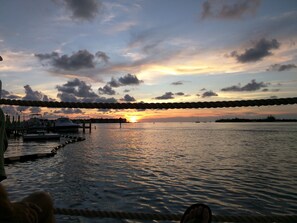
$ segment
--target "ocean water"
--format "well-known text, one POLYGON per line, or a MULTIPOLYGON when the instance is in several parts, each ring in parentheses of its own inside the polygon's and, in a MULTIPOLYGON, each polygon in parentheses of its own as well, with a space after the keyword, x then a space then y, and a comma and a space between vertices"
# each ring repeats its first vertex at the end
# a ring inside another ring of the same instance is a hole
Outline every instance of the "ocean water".
MULTIPOLYGON (((188 206, 194 203, 201 202, 209 205, 215 215, 269 215, 273 214, 282 215, 297 214, 297 123, 291 123, 135 123, 123 124, 121 130, 118 124, 98 124, 94 125, 91 133, 77 134, 86 138, 84 141, 68 145, 60 150, 55 157, 5 166, 9 178, 3 182, 7 189, 12 200, 18 200, 28 194, 37 190, 44 190, 51 193, 56 207, 97 209, 111 211, 120 211, 156 213, 183 213, 188 206)), ((49 151, 59 143, 58 141, 48 142, 29 142, 23 143, 22 139, 9 139, 9 150, 6 156, 43 151, 49 151)), ((82 217, 57 216, 58 222, 124 222, 116 219, 94 219, 82 217)))

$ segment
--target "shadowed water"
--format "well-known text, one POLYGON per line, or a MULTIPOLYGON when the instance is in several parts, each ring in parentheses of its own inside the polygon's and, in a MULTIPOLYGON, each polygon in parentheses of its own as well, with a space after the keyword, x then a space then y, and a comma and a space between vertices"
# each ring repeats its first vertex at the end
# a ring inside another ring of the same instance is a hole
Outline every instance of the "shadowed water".
MULTIPOLYGON (((104 124, 96 125, 91 134, 85 134, 86 141, 68 145, 60 150, 55 157, 32 162, 20 163, 6 166, 8 180, 4 181, 11 198, 17 200, 29 193, 38 190, 46 190, 52 194, 56 207, 100 209, 104 210, 138 212, 183 213, 186 207, 193 203, 200 202, 208 204, 216 215, 223 215, 258 214, 262 215, 281 214, 296 214, 297 208, 297 147, 296 143, 297 135, 297 128, 296 123, 158 123, 138 123, 136 124, 125 124, 121 130, 117 124, 104 124)), ((27 142, 23 144, 22 140, 11 139, 9 143, 10 152, 5 155, 43 151, 50 151, 59 142, 41 143, 27 142)), ((98 220, 79 217, 58 216, 58 222, 98 222, 98 220)))

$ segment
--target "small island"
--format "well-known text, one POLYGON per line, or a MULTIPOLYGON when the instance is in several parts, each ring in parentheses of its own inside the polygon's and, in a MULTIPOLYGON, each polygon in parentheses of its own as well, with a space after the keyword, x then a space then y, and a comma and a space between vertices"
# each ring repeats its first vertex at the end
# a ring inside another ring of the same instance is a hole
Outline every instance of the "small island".
POLYGON ((267 118, 259 119, 249 119, 239 118, 223 119, 216 120, 215 122, 297 122, 297 119, 277 119, 273 116, 268 116, 267 118))

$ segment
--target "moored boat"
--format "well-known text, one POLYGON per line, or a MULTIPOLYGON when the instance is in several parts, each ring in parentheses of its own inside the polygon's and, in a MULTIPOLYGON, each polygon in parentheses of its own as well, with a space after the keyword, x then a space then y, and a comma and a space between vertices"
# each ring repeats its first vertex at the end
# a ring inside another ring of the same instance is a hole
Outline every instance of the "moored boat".
POLYGON ((54 126, 54 130, 57 132, 78 132, 78 130, 81 126, 78 124, 72 122, 69 118, 65 117, 61 117, 56 120, 54 126))

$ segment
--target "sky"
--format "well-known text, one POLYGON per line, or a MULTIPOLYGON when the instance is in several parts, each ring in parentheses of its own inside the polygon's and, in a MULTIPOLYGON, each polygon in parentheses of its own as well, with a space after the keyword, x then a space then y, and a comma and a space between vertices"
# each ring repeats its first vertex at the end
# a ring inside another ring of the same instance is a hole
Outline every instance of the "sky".
MULTIPOLYGON (((146 102, 150 103, 216 101, 223 101, 297 97, 297 0, 115 0, 0 0, 0 54, 4 60, 0 62, 0 78, 2 82, 2 98, 24 100, 83 102, 133 103, 146 102)), ((252 107, 225 109, 138 110, 127 110, 65 109, 7 106, 0 106, 7 114, 27 116, 31 113, 41 113, 47 118, 66 116, 73 118, 126 118, 130 121, 193 121, 197 120, 208 121, 223 118, 246 117, 265 117, 270 114, 280 118, 297 118, 297 105, 282 106, 252 107)))

